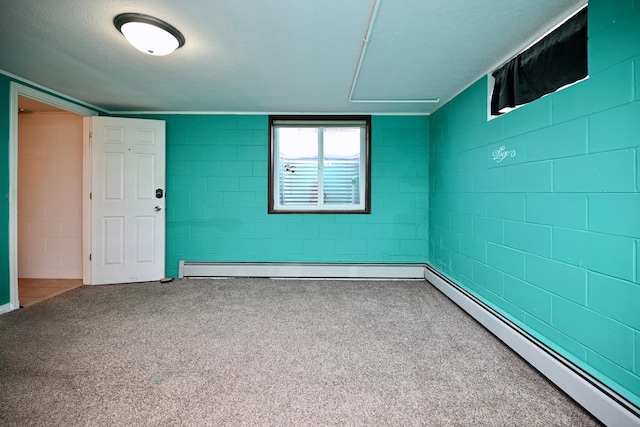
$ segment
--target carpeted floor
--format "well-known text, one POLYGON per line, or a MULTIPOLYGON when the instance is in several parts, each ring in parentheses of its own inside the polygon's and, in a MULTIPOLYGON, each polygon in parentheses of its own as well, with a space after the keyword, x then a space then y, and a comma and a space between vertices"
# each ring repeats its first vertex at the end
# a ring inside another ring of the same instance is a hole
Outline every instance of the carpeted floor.
POLYGON ((200 280, 78 288, 49 300, 0 316, 0 425, 7 426, 317 426, 595 426, 599 423, 425 281, 333 281, 248 279, 200 280))

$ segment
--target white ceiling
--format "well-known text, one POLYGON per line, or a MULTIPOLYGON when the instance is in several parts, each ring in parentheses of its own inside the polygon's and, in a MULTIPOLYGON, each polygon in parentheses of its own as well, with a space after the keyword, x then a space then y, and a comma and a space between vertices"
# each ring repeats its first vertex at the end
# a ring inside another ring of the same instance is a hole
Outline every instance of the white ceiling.
POLYGON ((108 111, 253 112, 268 113, 431 113, 579 6, 584 0, 248 0, 55 0, 0 0, 3 22, 0 28, 0 69, 108 111), (131 47, 113 25, 113 17, 125 11, 148 14, 166 21, 178 28, 186 38, 186 45, 167 57, 156 57, 143 54, 131 47), (371 21, 372 25, 364 56, 360 58, 371 21), (405 102, 438 98, 438 103, 405 102), (372 99, 378 102, 353 102, 372 99))

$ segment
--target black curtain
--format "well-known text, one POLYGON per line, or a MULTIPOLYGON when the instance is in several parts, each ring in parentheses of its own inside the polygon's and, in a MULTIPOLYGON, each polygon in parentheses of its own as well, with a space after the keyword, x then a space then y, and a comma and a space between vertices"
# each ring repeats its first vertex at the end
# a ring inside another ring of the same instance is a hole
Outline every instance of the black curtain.
POLYGON ((491 115, 499 115, 501 109, 527 103, 539 98, 546 94, 553 92, 561 87, 579 80, 587 76, 587 8, 585 8, 537 43, 492 73, 495 80, 491 101, 491 115))

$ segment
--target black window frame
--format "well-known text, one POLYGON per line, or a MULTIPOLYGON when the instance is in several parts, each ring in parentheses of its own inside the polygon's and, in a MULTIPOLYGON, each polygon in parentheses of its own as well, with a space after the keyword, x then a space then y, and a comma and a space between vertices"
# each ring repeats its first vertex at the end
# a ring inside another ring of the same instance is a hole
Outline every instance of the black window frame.
POLYGON ((269 115, 269 132, 268 141, 269 145, 268 184, 268 214, 371 214, 371 115, 269 115), (365 179, 364 186, 364 207, 361 209, 342 209, 338 210, 332 209, 284 209, 275 207, 275 193, 274 188, 276 177, 276 166, 275 137, 276 122, 285 122, 290 121, 317 122, 320 128, 323 123, 332 122, 343 122, 347 123, 357 121, 361 121, 365 123, 364 151, 360 153, 364 158, 363 164, 365 168, 364 175, 365 179))

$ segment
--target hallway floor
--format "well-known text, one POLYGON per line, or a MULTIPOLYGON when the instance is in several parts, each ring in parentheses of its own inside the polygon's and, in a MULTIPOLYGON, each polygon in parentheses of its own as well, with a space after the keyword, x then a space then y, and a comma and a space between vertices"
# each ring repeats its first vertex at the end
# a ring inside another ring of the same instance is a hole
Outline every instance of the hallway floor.
POLYGON ((82 279, 40 279, 18 278, 18 290, 20 306, 25 307, 36 303, 60 294, 72 289, 82 286, 82 279))

